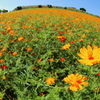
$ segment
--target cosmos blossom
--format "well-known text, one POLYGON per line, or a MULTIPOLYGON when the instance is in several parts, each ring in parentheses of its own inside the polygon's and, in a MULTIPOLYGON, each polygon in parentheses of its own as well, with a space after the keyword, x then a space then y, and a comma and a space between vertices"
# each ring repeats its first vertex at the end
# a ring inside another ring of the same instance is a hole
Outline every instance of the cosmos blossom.
POLYGON ((55 81, 55 79, 51 77, 47 77, 49 78, 46 78, 46 82, 47 84, 52 85, 55 81))
POLYGON ((67 45, 66 43, 63 47, 62 45, 62 50, 64 50, 69 49, 70 45, 69 42, 67 45))
POLYGON ((93 48, 89 45, 88 44, 87 49, 85 47, 81 48, 80 49, 80 53, 78 53, 78 56, 82 58, 83 59, 79 60, 78 61, 83 64, 90 65, 96 64, 100 62, 100 48, 96 47, 98 46, 92 46, 95 48, 91 49, 93 48))
POLYGON ((79 90, 77 89, 81 90, 84 88, 80 85, 88 86, 88 82, 83 82, 88 78, 86 77, 81 77, 83 76, 77 73, 74 74, 71 74, 67 76, 69 77, 65 77, 63 80, 67 83, 68 83, 72 84, 70 86, 70 90, 75 91, 79 90))

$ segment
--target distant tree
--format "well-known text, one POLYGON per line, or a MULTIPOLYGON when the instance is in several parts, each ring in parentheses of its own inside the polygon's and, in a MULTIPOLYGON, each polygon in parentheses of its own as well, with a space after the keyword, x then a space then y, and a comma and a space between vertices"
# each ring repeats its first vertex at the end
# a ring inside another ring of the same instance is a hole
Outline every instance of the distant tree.
POLYGON ((85 8, 81 8, 79 9, 86 12, 86 9, 85 8))
POLYGON ((67 9, 67 7, 64 7, 64 9, 67 9))
POLYGON ((18 10, 22 10, 22 8, 23 7, 19 6, 15 9, 18 10))
POLYGON ((2 12, 1 8, 0 10, 0 14, 2 12))
POLYGON ((39 8, 42 8, 42 5, 38 5, 39 8))
POLYGON ((4 9, 1 11, 4 13, 8 12, 8 10, 4 9))
POLYGON ((52 8, 52 5, 47 5, 48 8, 52 8))

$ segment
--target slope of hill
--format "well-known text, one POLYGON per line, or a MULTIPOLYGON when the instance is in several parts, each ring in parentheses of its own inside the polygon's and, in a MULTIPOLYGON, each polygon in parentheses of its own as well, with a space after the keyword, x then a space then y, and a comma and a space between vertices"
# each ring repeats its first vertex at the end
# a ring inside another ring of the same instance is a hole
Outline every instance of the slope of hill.
POLYGON ((99 100, 100 96, 100 18, 95 17, 90 15, 78 12, 61 9, 40 8, 36 9, 26 9, 3 14, 0 14, 0 99, 7 100, 73 100, 99 100))
MULTIPOLYGON (((51 9, 52 8, 65 9, 73 11, 80 12, 91 15, 95 16, 100 18, 100 16, 96 15, 94 15, 83 10, 77 9, 74 7, 63 7, 59 6, 45 5, 31 5, 29 6, 21 6, 16 7, 13 11, 17 11, 18 9, 18 7, 21 7, 23 9, 27 9, 40 8, 50 8, 51 9)), ((83 9, 84 9, 84 8, 83 7, 83 9)))

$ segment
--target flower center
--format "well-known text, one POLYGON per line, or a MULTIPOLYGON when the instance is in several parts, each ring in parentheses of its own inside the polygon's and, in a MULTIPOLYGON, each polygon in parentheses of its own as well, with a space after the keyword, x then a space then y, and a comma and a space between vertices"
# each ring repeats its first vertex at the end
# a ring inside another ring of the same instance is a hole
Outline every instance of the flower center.
POLYGON ((91 55, 93 55, 92 51, 89 51, 88 54, 88 58, 89 60, 93 60, 95 58, 91 55))
POLYGON ((89 60, 93 60, 94 58, 95 57, 90 57, 89 60))

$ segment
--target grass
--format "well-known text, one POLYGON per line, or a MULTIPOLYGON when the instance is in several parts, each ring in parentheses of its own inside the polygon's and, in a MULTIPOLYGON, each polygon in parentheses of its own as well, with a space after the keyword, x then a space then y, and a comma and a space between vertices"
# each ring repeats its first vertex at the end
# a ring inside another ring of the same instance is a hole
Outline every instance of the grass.
POLYGON ((77 61, 81 58, 76 54, 80 52, 80 48, 85 47, 87 48, 87 44, 92 46, 95 45, 99 47, 100 45, 99 40, 100 42, 100 18, 85 14, 77 12, 60 9, 54 9, 40 8, 38 9, 32 9, 10 12, 11 13, 0 14, 0 79, 0 98, 4 100, 61 100, 99 100, 100 96, 100 63, 92 65, 86 65, 77 61), (88 77, 87 81, 89 86, 82 86, 83 88, 73 92, 70 88, 70 83, 64 81, 64 78, 77 73, 84 77, 88 77), (66 43, 68 47, 63 48, 66 43))

